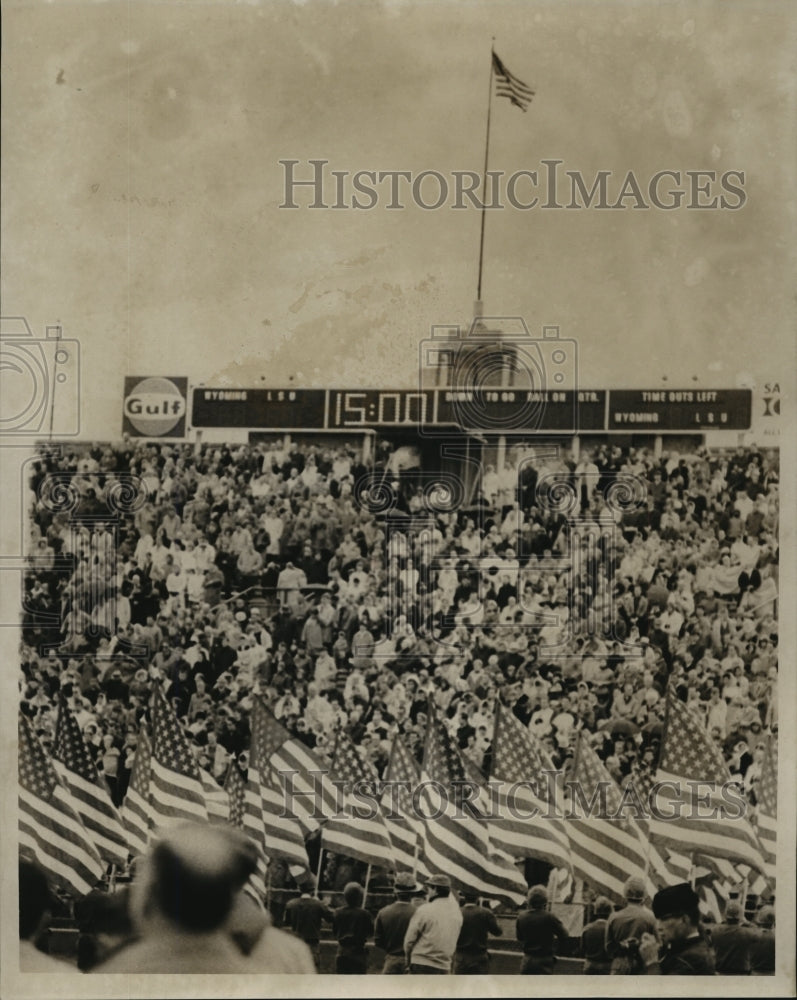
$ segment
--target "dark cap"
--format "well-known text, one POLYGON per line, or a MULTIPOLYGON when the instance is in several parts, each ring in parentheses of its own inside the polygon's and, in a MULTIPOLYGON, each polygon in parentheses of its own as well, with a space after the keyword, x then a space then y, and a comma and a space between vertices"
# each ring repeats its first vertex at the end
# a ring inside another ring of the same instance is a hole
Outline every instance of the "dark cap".
POLYGON ((669 917, 680 916, 692 913, 698 909, 699 903, 699 897, 688 883, 683 883, 665 888, 657 892, 653 899, 652 908, 657 919, 665 919, 669 917))
POLYGON ((451 888, 451 880, 449 876, 444 874, 435 874, 424 881, 427 886, 451 888))

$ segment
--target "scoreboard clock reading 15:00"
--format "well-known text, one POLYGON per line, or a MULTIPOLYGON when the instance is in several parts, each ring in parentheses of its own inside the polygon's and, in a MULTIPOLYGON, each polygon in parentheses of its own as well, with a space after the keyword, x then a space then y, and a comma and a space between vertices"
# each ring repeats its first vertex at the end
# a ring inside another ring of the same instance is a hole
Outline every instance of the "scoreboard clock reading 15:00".
POLYGON ((425 424, 432 418, 433 391, 346 390, 342 391, 331 391, 328 427, 349 428, 376 426, 417 426, 425 424))

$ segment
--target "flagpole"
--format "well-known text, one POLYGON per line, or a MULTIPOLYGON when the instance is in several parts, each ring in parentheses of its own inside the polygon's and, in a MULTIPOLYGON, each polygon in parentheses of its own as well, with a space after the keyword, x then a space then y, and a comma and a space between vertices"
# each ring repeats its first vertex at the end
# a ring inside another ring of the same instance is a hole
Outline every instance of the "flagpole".
POLYGON ((486 134, 484 168, 482 182, 482 202, 479 259, 477 290, 477 301, 481 303, 482 291, 483 253, 485 226, 486 202, 486 181, 488 165, 490 129, 493 86, 493 72, 494 68, 493 59, 495 38, 493 37, 491 46, 490 67, 488 98, 488 108, 486 134))
POLYGON ((319 844, 319 856, 317 869, 315 893, 314 894, 317 899, 319 896, 324 848, 322 843, 319 844))
POLYGON ((369 885, 372 871, 372 864, 369 862, 366 875, 365 882, 362 906, 364 909, 367 898, 369 885))
POLYGON ((486 779, 489 783, 493 773, 495 761, 495 754, 496 738, 499 731, 499 727, 501 716, 501 712, 502 706, 499 698, 496 703, 493 724, 492 751, 490 755, 490 766, 486 775, 486 779))

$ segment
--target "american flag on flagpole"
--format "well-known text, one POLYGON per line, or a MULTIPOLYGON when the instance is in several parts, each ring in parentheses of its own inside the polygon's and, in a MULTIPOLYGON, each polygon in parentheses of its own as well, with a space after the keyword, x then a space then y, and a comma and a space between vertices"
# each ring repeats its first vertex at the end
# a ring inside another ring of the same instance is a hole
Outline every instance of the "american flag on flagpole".
POLYGON ((279 857, 287 861, 292 876, 299 877, 310 869, 302 826, 288 807, 288 801, 281 788, 271 762, 274 751, 274 741, 281 735, 272 725, 273 718, 260 700, 255 699, 251 719, 252 738, 244 798, 243 828, 261 844, 267 857, 279 857))
MULTIPOLYGON (((769 887, 769 880, 763 875, 757 875, 749 865, 734 864, 726 859, 706 859, 696 854, 695 861, 694 876, 701 898, 705 902, 707 911, 715 915, 719 908, 719 902, 723 905, 729 900, 732 891, 744 896, 750 892, 760 896, 769 887)), ((722 920, 721 914, 717 922, 722 920)))
POLYGON ((99 854, 105 861, 123 866, 127 864, 128 846, 120 815, 111 800, 109 789, 99 773, 77 723, 65 700, 61 698, 59 706, 53 753, 53 763, 57 773, 71 794, 72 802, 99 854))
POLYGON ((380 867, 393 870, 395 866, 392 845, 386 825, 378 807, 378 773, 370 772, 349 737, 344 732, 338 732, 335 739, 331 775, 336 782, 345 783, 342 808, 338 815, 330 818, 322 830, 322 844, 325 849, 380 867), (370 800, 361 798, 364 794, 370 796, 370 800))
POLYGON ((149 842, 152 814, 150 802, 151 746, 146 730, 142 727, 139 731, 134 760, 129 784, 122 804, 121 815, 125 829, 130 852, 134 857, 145 853, 149 842))
POLYGON ((647 867, 647 848, 638 826, 630 816, 625 815, 623 794, 592 747, 588 746, 582 730, 578 735, 572 772, 567 781, 570 797, 567 827, 570 839, 573 874, 616 901, 622 901, 625 882, 632 874, 645 878, 647 867), (589 808, 582 816, 582 798, 589 808), (593 815, 594 810, 593 801, 598 805, 597 815, 593 815))
MULTIPOLYGON (((672 866, 665 850, 661 850, 651 842, 649 819, 645 811, 644 815, 636 814, 633 818, 646 845, 647 858, 646 887, 649 895, 653 896, 658 889, 682 881, 688 881, 689 868, 685 877, 681 878, 672 866)), ((628 783, 633 784, 636 794, 636 801, 640 802, 646 811, 653 784, 653 775, 647 771, 636 771, 628 783)))
POLYGON ((256 869, 249 877, 243 891, 260 907, 264 906, 267 893, 267 865, 263 850, 263 833, 262 824, 252 824, 251 820, 247 822, 247 781, 237 763, 233 760, 227 774, 225 785, 229 804, 228 821, 230 825, 245 832, 255 844, 258 850, 256 869))
POLYGON ((420 783, 420 769, 401 736, 396 736, 393 741, 390 756, 384 777, 386 787, 380 804, 390 838, 397 871, 407 871, 427 877, 431 875, 420 853, 423 824, 413 808, 412 793, 420 783))
POLYGON ((774 885, 776 873, 777 809, 778 736, 770 736, 759 780, 756 786, 757 806, 757 832, 762 849, 765 866, 765 875, 774 885))
POLYGON ((156 687, 153 697, 153 731, 151 765, 150 796, 153 830, 160 831, 183 821, 208 822, 208 812, 199 767, 174 711, 169 705, 161 689, 156 687))
POLYGON ((688 854, 698 853, 708 858, 722 858, 747 863, 766 874, 766 867, 758 837, 746 815, 734 818, 742 800, 728 799, 724 793, 731 783, 730 771, 719 748, 707 733, 703 721, 679 699, 671 685, 668 689, 661 757, 656 774, 657 794, 657 808, 650 823, 651 838, 656 843, 667 845, 676 851, 688 854), (692 800, 699 790, 702 805, 692 800))
POLYGON ((264 834, 262 824, 247 819, 247 780, 234 759, 228 770, 225 785, 229 806, 228 821, 230 825, 245 832, 256 845, 258 849, 258 857, 255 871, 251 874, 243 890, 259 907, 264 905, 266 894, 267 867, 263 848, 264 834))
POLYGON ((511 854, 519 857, 540 859, 554 866, 570 869, 570 847, 566 825, 561 818, 563 812, 559 788, 554 780, 556 768, 541 750, 532 736, 510 711, 499 705, 493 743, 493 759, 490 777, 496 783, 495 805, 500 818, 492 823, 492 838, 511 854), (546 801, 549 789, 555 802, 546 801))
POLYGON ((429 713, 423 763, 421 771, 421 802, 424 813, 425 835, 423 846, 424 859, 430 871, 448 873, 457 889, 478 890, 484 897, 504 899, 519 906, 524 901, 527 888, 525 881, 512 863, 512 859, 491 842, 488 825, 482 814, 467 801, 466 786, 472 787, 458 749, 434 713, 429 713))
POLYGON ((335 814, 338 808, 338 795, 328 776, 329 768, 306 746, 289 732, 273 715, 260 698, 255 698, 252 715, 253 739, 257 738, 259 759, 270 766, 277 786, 290 806, 289 810, 298 819, 306 833, 315 832, 324 819, 335 814))
POLYGON ((493 68, 496 84, 496 95, 500 97, 506 97, 516 106, 525 112, 534 97, 535 93, 530 87, 509 71, 506 68, 494 51, 492 55, 493 68))
POLYGON ((770 888, 774 886, 775 879, 763 874, 757 873, 749 866, 742 864, 735 865, 738 874, 741 878, 747 881, 748 892, 761 896, 770 888))
POLYGON ((18 735, 19 813, 19 846, 21 855, 38 863, 56 884, 79 895, 86 895, 100 882, 106 867, 74 807, 69 793, 58 777, 28 718, 20 711, 18 735))

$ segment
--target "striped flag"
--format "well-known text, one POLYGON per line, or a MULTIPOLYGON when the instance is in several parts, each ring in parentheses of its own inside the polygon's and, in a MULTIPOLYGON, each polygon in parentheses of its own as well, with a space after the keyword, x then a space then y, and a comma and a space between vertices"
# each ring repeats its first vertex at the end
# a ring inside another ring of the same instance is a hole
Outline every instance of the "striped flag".
POLYGON ((255 698, 251 719, 253 739, 258 748, 258 759, 268 764, 274 773, 278 789, 283 795, 283 801, 300 822, 305 832, 310 833, 318 829, 321 821, 337 813, 339 806, 337 791, 329 779, 329 768, 316 757, 313 752, 276 720, 261 698, 255 698))
POLYGON ((208 822, 208 812, 199 767, 173 709, 167 702, 161 689, 156 687, 153 697, 153 731, 151 765, 150 798, 153 830, 160 831, 183 821, 208 822))
POLYGON ((291 874, 296 877, 308 872, 310 867, 305 845, 303 829, 295 815, 291 811, 272 764, 275 737, 281 735, 271 724, 273 718, 260 700, 256 698, 251 718, 252 737, 250 751, 250 764, 247 775, 245 798, 244 829, 260 840, 267 857, 280 857, 287 861, 291 874))
MULTIPOLYGON (((718 878, 724 883, 734 886, 741 882, 744 877, 733 862, 724 857, 713 857, 696 852, 692 857, 695 865, 696 873, 700 871, 708 872, 708 879, 718 878)), ((747 866, 747 872, 752 870, 747 866)))
POLYGON ((499 705, 496 718, 491 779, 496 782, 495 806, 500 818, 493 822, 493 839, 516 857, 540 859, 554 866, 570 869, 570 848, 566 825, 561 818, 563 811, 553 763, 541 750, 532 736, 511 711, 499 705), (554 797, 550 803, 548 793, 554 797))
POLYGON ((331 774, 336 782, 343 783, 344 793, 341 812, 327 821, 322 832, 322 844, 324 848, 381 868, 395 869, 395 864, 390 837, 379 808, 378 797, 378 775, 369 772, 367 767, 350 738, 344 732, 338 732, 335 741, 331 774))
POLYGON ((587 743, 583 731, 578 734, 573 771, 566 784, 570 797, 567 826, 570 840, 573 874, 616 901, 622 901, 624 884, 631 875, 646 876, 647 850, 638 826, 630 817, 623 816, 623 794, 592 747, 587 743))
MULTIPOLYGON (((706 911, 716 915, 730 898, 732 892, 744 900, 749 894, 761 896, 769 886, 769 881, 764 875, 757 875, 749 865, 732 863, 726 859, 710 859, 708 870, 702 866, 695 869, 695 879, 698 891, 706 905, 706 911)), ((697 861, 701 860, 699 855, 695 857, 697 861)), ((717 919, 721 922, 722 914, 717 919)))
POLYGON ((71 794, 73 806, 80 817, 101 858, 108 862, 125 866, 128 858, 128 846, 120 815, 111 800, 109 789, 98 771, 75 718, 65 700, 60 698, 53 753, 53 764, 58 775, 71 794))
POLYGON ((656 809, 650 823, 651 839, 686 854, 699 853, 709 858, 724 858, 749 863, 765 874, 766 867, 759 842, 750 822, 744 815, 734 818, 742 802, 723 794, 731 784, 730 772, 719 748, 707 733, 703 720, 682 702, 670 685, 667 695, 661 757, 656 775, 657 791, 656 809))
POLYGON ((401 736, 396 736, 393 741, 391 752, 384 778, 385 791, 380 804, 391 843, 397 871, 407 871, 427 877, 431 875, 420 853, 420 846, 423 833, 423 824, 413 807, 412 791, 418 787, 420 780, 420 769, 401 736))
POLYGON ((130 780, 122 806, 121 814, 127 837, 130 853, 134 856, 145 854, 150 838, 150 826, 152 815, 150 801, 151 747, 147 733, 143 726, 139 732, 130 780))
POLYGON ((258 847, 258 859, 255 871, 250 876, 243 890, 258 906, 262 906, 267 895, 266 884, 267 872, 265 858, 263 854, 263 826, 254 821, 247 822, 247 781, 235 760, 233 760, 227 774, 225 785, 229 804, 228 822, 236 828, 246 832, 258 847))
POLYGON ((420 799, 425 826, 424 859, 430 871, 448 873, 457 889, 477 890, 485 897, 503 899, 519 906, 523 901, 528 887, 509 857, 491 842, 487 822, 469 800, 468 790, 473 791, 473 783, 468 779, 461 755, 446 730, 432 712, 428 720, 421 779, 420 799))
POLYGON ((688 856, 667 850, 667 865, 670 876, 668 884, 679 882, 692 882, 696 885, 707 885, 720 879, 722 884, 736 885, 740 882, 743 876, 732 863, 724 859, 707 858, 699 854, 688 856))
POLYGON ((106 868, 72 803, 71 796, 58 777, 44 749, 35 734, 29 719, 20 712, 18 736, 19 816, 19 839, 20 855, 38 863, 54 882, 69 891, 82 895, 91 891, 101 880, 106 868))
POLYGON ((756 787, 757 803, 757 830, 762 849, 766 876, 774 885, 776 873, 777 806, 778 741, 776 736, 770 736, 761 774, 756 787))
POLYGON ((199 771, 207 809, 208 819, 211 824, 218 825, 224 825, 228 823, 229 817, 229 797, 227 792, 208 771, 200 766, 199 771))
MULTIPOLYGON (((706 859, 699 855, 688 856, 667 850, 667 865, 670 875, 669 885, 679 882, 692 882, 696 885, 706 885, 714 881, 718 876, 727 879, 728 875, 728 869, 722 869, 717 863, 716 859, 706 859)), ((731 881, 735 884, 739 880, 734 869, 731 881)), ((728 866, 731 862, 725 862, 728 866)))
POLYGON ((760 896, 764 895, 770 888, 774 886, 774 876, 770 877, 762 874, 757 874, 750 866, 738 863, 735 867, 740 878, 747 881, 747 886, 748 892, 760 896))
POLYGON ((667 851, 667 863, 675 882, 686 882, 691 880, 693 869, 693 862, 691 857, 672 851, 667 851))
POLYGON ((535 93, 530 87, 509 71, 508 71, 494 51, 492 55, 493 71, 496 83, 496 95, 500 97, 506 97, 516 106, 525 112, 530 104, 535 93))
POLYGON ((761 895, 770 885, 769 879, 765 875, 757 874, 751 866, 743 863, 734 863, 724 858, 710 858, 704 855, 695 854, 694 859, 696 866, 696 878, 700 877, 701 873, 706 876, 706 881, 710 881, 718 885, 725 894, 732 889, 739 889, 745 883, 749 892, 761 895))
POLYGON ((247 789, 247 804, 251 801, 257 802, 257 780, 260 787, 260 801, 262 805, 262 820, 265 830, 265 851, 269 858, 278 857, 287 861, 290 874, 296 879, 310 870, 302 827, 296 817, 285 813, 285 802, 283 792, 278 788, 272 774, 252 775, 252 782, 247 789))
POLYGON ((236 761, 233 760, 227 774, 225 785, 225 789, 227 793, 229 806, 228 821, 232 826, 240 830, 244 829, 246 779, 236 761))
POLYGON ((647 805, 654 781, 652 773, 640 770, 636 772, 628 783, 633 785, 636 793, 635 800, 643 804, 645 814, 633 816, 646 846, 648 865, 646 886, 648 894, 652 897, 658 889, 689 879, 679 876, 680 863, 673 869, 665 849, 661 850, 651 842, 649 817, 647 813, 647 805))

